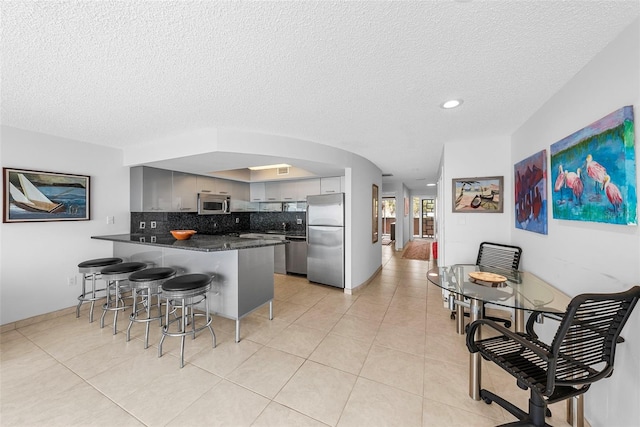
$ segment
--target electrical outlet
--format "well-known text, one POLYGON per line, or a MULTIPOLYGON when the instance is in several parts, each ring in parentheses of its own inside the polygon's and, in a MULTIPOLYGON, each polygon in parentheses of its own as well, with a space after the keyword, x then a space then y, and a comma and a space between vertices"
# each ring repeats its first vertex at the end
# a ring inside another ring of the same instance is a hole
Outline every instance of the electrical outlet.
POLYGON ((302 225, 302 219, 298 218, 296 220, 296 224, 298 225, 302 225))
POLYGON ((115 222, 115 217, 113 216, 107 216, 106 219, 106 224, 114 224, 115 222))
POLYGON ((150 224, 151 229, 155 229, 157 224, 156 225, 156 221, 151 221, 150 224))
POLYGON ((75 276, 69 276, 67 282, 68 282, 68 286, 75 286, 77 282, 75 276))
POLYGON ((240 218, 235 218, 235 222, 237 225, 240 221, 240 218))
POLYGON ((143 221, 141 221, 139 225, 140 230, 141 229, 145 229, 146 225, 147 224, 143 221))
MULTIPOLYGON (((150 242, 152 243, 156 243, 156 236, 154 235, 155 236, 151 236, 150 239, 151 239, 150 242)), ((153 226, 152 228, 154 228, 153 226)))

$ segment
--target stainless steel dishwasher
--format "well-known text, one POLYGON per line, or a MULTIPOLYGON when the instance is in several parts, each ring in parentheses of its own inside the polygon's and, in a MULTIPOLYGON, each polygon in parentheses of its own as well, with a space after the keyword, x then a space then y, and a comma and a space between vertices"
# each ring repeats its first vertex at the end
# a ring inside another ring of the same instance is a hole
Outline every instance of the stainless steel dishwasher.
POLYGON ((287 243, 285 244, 286 258, 286 273, 302 274, 307 275, 307 244, 305 236, 286 236, 287 243))

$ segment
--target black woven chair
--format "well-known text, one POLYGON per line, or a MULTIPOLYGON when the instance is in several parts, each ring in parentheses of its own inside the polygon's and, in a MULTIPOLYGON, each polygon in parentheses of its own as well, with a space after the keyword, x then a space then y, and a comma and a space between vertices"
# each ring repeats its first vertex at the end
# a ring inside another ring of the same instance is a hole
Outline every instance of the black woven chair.
POLYGON ((495 363, 516 378, 518 387, 530 390, 529 409, 528 413, 493 393, 484 389, 480 391, 481 398, 487 403, 495 402, 518 418, 520 422, 508 423, 503 426, 549 426, 544 422, 548 404, 557 402, 585 393, 594 382, 612 375, 616 344, 623 341, 620 334, 640 296, 640 286, 635 286, 626 292, 603 294, 581 294, 572 299, 564 315, 556 317, 560 322, 552 343, 548 345, 540 340, 533 329, 538 312, 533 312, 527 323, 526 333, 515 333, 488 319, 477 320, 471 324, 466 338, 469 351, 473 353, 478 352, 486 359, 495 363), (490 328, 499 335, 490 338, 475 340, 476 330, 485 326, 490 328))
MULTIPOLYGON (((483 271, 504 275, 508 277, 512 276, 512 271, 518 270, 522 253, 522 249, 517 246, 508 245, 490 242, 482 242, 479 247, 476 263, 480 268, 483 271)), ((512 323, 510 319, 498 317, 486 316, 483 312, 483 317, 498 322, 504 323, 505 327, 510 328, 512 323)), ((451 319, 455 319, 456 314, 454 310, 451 313, 451 319)), ((469 313, 465 312, 465 317, 469 317, 469 313)))

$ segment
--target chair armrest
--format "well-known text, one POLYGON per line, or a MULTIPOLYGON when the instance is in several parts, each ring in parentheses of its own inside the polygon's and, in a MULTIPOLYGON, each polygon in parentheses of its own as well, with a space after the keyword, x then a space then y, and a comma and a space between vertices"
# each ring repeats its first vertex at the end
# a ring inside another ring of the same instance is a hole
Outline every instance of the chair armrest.
POLYGON ((481 326, 485 325, 490 327, 509 339, 515 341, 519 344, 528 349, 534 353, 546 362, 550 362, 553 358, 552 354, 544 349, 533 344, 527 337, 512 331, 489 319, 480 319, 471 323, 467 332, 466 341, 467 346, 470 352, 474 353, 479 351, 474 338, 476 330, 481 326))

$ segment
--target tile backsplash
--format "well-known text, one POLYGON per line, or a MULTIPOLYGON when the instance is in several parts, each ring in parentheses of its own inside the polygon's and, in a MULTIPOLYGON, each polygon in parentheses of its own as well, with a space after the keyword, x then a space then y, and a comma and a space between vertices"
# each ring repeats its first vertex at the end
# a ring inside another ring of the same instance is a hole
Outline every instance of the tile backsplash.
POLYGON ((131 212, 131 219, 130 232, 134 234, 164 234, 176 229, 193 229, 202 234, 224 234, 240 232, 276 230, 283 230, 283 223, 286 224, 286 232, 305 232, 305 212, 244 212, 215 215, 199 215, 195 213, 161 212, 131 212), (145 222, 145 228, 140 228, 140 222, 145 222), (152 222, 155 222, 156 228, 151 228, 152 222), (298 219, 302 220, 302 224, 297 224, 298 219))

